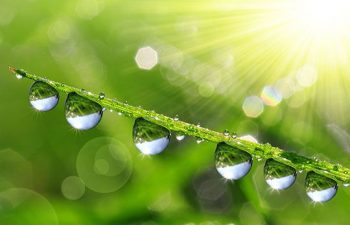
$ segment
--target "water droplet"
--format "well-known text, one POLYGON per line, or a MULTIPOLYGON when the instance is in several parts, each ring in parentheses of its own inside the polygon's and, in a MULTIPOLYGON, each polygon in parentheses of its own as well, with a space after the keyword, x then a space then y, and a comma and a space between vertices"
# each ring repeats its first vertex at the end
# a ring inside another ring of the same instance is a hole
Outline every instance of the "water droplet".
POLYGON ((202 138, 196 138, 196 143, 199 144, 203 142, 205 140, 202 138))
POLYGON ((247 174, 250 170, 252 165, 252 158, 250 154, 234 147, 221 142, 217 146, 215 153, 215 158, 216 168, 219 173, 225 178, 231 180, 237 180, 241 178, 247 174))
POLYGON ((229 130, 225 129, 223 133, 225 137, 226 136, 229 136, 230 134, 229 130))
POLYGON ((199 123, 195 126, 200 127, 201 127, 200 123, 199 123))
POLYGON ((179 120, 179 116, 177 114, 174 118, 175 121, 178 121, 179 120))
POLYGON ((56 89, 44 82, 40 81, 35 81, 30 88, 29 93, 29 101, 33 108, 39 111, 48 111, 54 108, 57 104, 59 100, 59 95, 56 89))
POLYGON ((345 187, 349 187, 350 185, 350 183, 343 183, 344 188, 345 187))
POLYGON ((178 141, 181 141, 185 139, 185 135, 184 134, 179 132, 178 134, 177 132, 175 136, 178 141))
POLYGON ((81 96, 74 92, 69 93, 65 103, 65 112, 66 118, 69 124, 76 129, 83 130, 87 130, 92 128, 96 126, 100 121, 103 113, 102 108, 99 104, 86 98, 81 96))
POLYGON ((15 75, 17 79, 22 79, 23 77, 23 75, 17 73, 16 75, 15 75))
POLYGON ((148 121, 142 118, 135 119, 133 130, 133 139, 136 146, 143 154, 148 155, 153 155, 161 153, 168 145, 170 140, 170 131, 167 129, 161 126, 148 121))
POLYGON ((268 159, 265 164, 264 169, 264 173, 265 179, 268 185, 272 188, 276 190, 283 190, 288 188, 293 185, 296 179, 296 170, 293 168, 289 166, 282 163, 276 161, 272 159, 268 159))
POLYGON ((306 177, 305 183, 307 195, 315 202, 325 202, 331 200, 335 195, 337 191, 337 184, 334 180, 314 172, 309 172, 306 177))
POLYGON ((102 92, 100 93, 99 94, 99 99, 102 100, 105 98, 105 94, 102 92))
POLYGON ((258 143, 258 141, 254 136, 250 135, 245 135, 238 138, 241 140, 243 140, 255 143, 258 143))

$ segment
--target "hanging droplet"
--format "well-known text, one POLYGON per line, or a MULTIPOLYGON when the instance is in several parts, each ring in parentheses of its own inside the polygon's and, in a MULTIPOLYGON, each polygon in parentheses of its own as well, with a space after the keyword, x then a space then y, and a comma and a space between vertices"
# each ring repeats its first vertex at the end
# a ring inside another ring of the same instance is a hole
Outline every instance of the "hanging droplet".
POLYGON ((99 104, 86 98, 81 96, 74 92, 69 93, 65 103, 65 112, 66 118, 69 124, 76 129, 83 130, 87 130, 92 128, 96 126, 100 121, 103 113, 102 108, 99 104))
POLYGON ((199 144, 203 142, 205 140, 202 138, 197 137, 196 139, 196 143, 199 144))
POLYGON ((230 134, 229 130, 225 129, 223 133, 225 137, 226 136, 230 136, 230 134))
POLYGON ((179 119, 179 117, 176 113, 176 117, 175 115, 174 119, 176 121, 180 120, 179 119))
POLYGON ((99 99, 102 100, 105 98, 105 94, 102 92, 100 93, 99 94, 99 99))
POLYGON ((178 134, 177 132, 175 136, 178 141, 181 141, 185 139, 185 135, 183 133, 179 132, 178 134))
POLYGON ((23 75, 17 73, 16 75, 15 75, 17 79, 22 79, 23 77, 23 75))
POLYGON ((337 182, 332 179, 316 173, 314 172, 309 172, 306 177, 305 183, 307 195, 315 202, 325 202, 331 200, 335 195, 337 191, 337 182))
POLYGON ((167 129, 161 126, 148 121, 142 118, 135 119, 133 130, 133 139, 136 146, 143 154, 148 155, 153 155, 161 153, 168 145, 170 140, 170 131, 167 129))
POLYGON ((232 146, 228 145, 224 142, 220 142, 217 146, 215 153, 215 158, 216 168, 219 173, 225 178, 231 180, 237 180, 241 178, 247 174, 250 170, 252 165, 252 158, 250 154, 232 146))
POLYGON ((283 190, 288 188, 293 185, 296 179, 296 170, 293 168, 289 166, 282 163, 276 161, 272 159, 268 159, 265 164, 264 169, 264 173, 265 179, 268 185, 272 188, 276 190, 283 190))
POLYGON ((33 108, 39 111, 48 111, 54 108, 57 104, 59 100, 59 94, 57 90, 48 84, 44 82, 40 81, 35 81, 30 88, 29 93, 29 101, 33 108))

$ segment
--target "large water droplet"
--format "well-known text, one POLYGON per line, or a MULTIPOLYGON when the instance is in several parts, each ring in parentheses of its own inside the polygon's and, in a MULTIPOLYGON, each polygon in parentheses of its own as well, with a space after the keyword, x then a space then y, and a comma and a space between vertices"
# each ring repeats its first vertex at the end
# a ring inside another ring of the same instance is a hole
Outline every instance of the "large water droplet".
POLYGON ((276 161, 272 159, 268 159, 265 164, 264 169, 265 180, 270 187, 276 190, 283 190, 288 188, 293 185, 296 179, 296 170, 293 168, 289 166, 282 163, 276 161))
POLYGON ((237 180, 243 177, 249 172, 252 165, 252 158, 250 154, 232 146, 228 145, 221 141, 217 146, 215 153, 215 157, 216 167, 217 171, 225 178, 231 180, 237 180))
POLYGON ((136 146, 143 154, 148 155, 153 155, 161 153, 165 149, 169 143, 170 139, 170 134, 169 130, 161 126, 148 121, 142 118, 135 119, 133 130, 133 139, 136 146))
POLYGON ((337 191, 337 184, 334 180, 314 172, 309 172, 306 177, 305 183, 307 195, 315 202, 325 202, 331 200, 335 195, 337 191))
POLYGON ((102 111, 102 107, 97 103, 81 96, 74 92, 69 93, 65 104, 65 112, 66 118, 69 124, 76 129, 82 130, 86 130, 90 129, 94 127, 98 124, 101 119, 103 113, 102 111))
POLYGON ((29 93, 29 101, 33 108, 39 111, 48 111, 54 108, 57 104, 59 100, 59 95, 56 89, 44 82, 40 81, 35 81, 30 88, 29 93))

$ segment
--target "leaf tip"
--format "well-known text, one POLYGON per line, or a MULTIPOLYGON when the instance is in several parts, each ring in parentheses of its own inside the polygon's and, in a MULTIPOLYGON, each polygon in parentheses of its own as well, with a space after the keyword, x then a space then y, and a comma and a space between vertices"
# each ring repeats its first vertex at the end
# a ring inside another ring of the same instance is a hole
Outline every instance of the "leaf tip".
POLYGON ((17 69, 11 66, 8 67, 8 68, 10 72, 15 73, 16 73, 17 69))

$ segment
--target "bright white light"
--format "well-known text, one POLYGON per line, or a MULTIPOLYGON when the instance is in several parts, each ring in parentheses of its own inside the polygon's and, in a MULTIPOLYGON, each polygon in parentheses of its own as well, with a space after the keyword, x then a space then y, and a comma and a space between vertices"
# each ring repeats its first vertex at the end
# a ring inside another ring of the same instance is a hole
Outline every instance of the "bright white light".
POLYGON ((307 65, 303 67, 297 72, 296 77, 298 84, 303 87, 309 87, 313 85, 317 80, 318 73, 317 72, 316 68, 310 65, 307 65))
POLYGON ((323 33, 339 31, 341 29, 345 29, 345 21, 349 20, 349 15, 348 11, 350 6, 350 0, 301 0, 297 2, 297 6, 294 12, 294 16, 298 21, 302 25, 310 32, 321 32, 323 33))
POLYGON ((145 47, 143 47, 138 50, 135 57, 135 60, 137 64, 140 69, 149 70, 150 70, 155 66, 158 64, 158 54, 156 50, 149 46, 145 47))
POLYGON ((253 136, 251 135, 245 135, 240 137, 237 139, 249 141, 254 143, 258 143, 257 139, 253 136))

